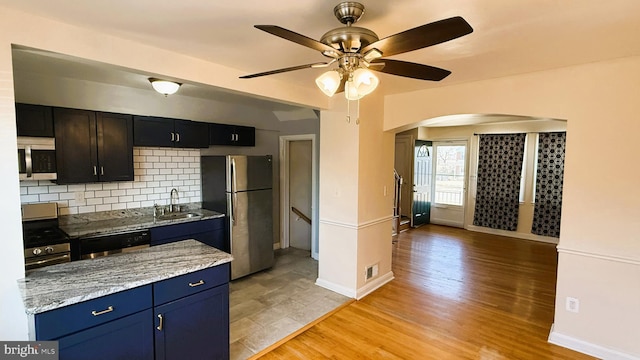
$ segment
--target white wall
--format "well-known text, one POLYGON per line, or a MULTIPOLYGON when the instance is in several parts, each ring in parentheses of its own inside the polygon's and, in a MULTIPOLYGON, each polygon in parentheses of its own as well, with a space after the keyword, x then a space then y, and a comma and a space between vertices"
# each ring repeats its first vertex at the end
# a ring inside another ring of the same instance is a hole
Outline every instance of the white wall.
POLYGON ((640 170, 635 164, 640 153, 635 145, 640 123, 637 119, 640 108, 637 96, 640 92, 640 56, 584 65, 390 96, 385 99, 385 129, 393 129, 439 116, 455 114, 508 114, 567 120, 567 146, 563 195, 562 230, 558 246, 559 256, 554 335, 562 344, 610 358, 617 352, 640 358, 640 344, 637 340, 637 330, 640 323, 640 242, 637 237, 640 232, 640 193, 637 186, 640 170), (569 295, 580 300, 580 312, 576 314, 565 311, 565 300, 569 295))
POLYGON ((320 259, 318 284, 354 298, 361 298, 393 278, 391 267, 391 235, 393 208, 393 160, 394 138, 391 132, 382 132, 383 100, 374 93, 360 101, 360 121, 356 124, 356 102, 351 103, 351 123, 347 122, 347 111, 346 100, 341 96, 334 98, 332 111, 322 111, 320 157, 320 207, 319 252, 320 259), (365 280, 366 267, 378 264, 378 277, 365 280))

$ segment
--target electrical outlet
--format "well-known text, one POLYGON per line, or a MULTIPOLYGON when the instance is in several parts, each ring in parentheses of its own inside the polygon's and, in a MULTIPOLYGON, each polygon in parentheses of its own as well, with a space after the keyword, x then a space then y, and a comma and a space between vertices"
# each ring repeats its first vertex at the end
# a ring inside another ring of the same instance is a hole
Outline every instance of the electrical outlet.
POLYGON ((567 297, 566 300, 566 310, 570 312, 578 313, 579 311, 579 300, 576 298, 571 297, 567 297))
POLYGON ((385 186, 387 185, 383 186, 383 195, 386 196, 387 196, 387 186, 385 186))

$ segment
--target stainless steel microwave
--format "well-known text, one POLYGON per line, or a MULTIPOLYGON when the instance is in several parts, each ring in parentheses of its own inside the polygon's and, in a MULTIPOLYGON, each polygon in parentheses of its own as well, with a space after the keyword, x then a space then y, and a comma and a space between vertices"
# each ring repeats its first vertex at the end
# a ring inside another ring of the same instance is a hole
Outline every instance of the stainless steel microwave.
POLYGON ((18 148, 19 168, 19 180, 53 180, 57 179, 55 147, 55 138, 24 137, 17 137, 18 148))

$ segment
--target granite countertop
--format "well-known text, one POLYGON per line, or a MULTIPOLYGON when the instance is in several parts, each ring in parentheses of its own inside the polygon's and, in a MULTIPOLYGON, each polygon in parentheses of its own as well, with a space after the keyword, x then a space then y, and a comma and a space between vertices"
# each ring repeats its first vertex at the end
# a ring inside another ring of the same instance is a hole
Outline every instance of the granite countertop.
POLYGON ((193 240, 185 240, 147 248, 140 250, 103 257, 49 266, 31 271, 23 279, 17 280, 27 314, 36 314, 133 288, 230 262, 233 258, 230 254, 193 240))
POLYGON ((224 217, 224 214, 194 206, 183 206, 183 212, 195 213, 201 216, 190 217, 192 218, 161 219, 153 216, 153 208, 143 208, 131 210, 118 210, 86 214, 72 215, 59 216, 59 227, 72 238, 120 233, 129 231, 142 230, 158 226, 170 225, 176 223, 189 222, 224 217))

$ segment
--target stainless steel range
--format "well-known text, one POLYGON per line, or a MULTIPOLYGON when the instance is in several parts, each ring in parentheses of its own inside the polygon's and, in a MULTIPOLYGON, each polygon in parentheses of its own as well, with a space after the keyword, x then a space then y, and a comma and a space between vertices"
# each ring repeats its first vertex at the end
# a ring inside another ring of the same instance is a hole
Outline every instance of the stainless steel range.
POLYGON ((25 261, 25 269, 30 270, 42 267, 71 261, 70 250, 70 240, 66 233, 58 228, 58 212, 56 203, 44 203, 42 204, 26 204, 22 206, 23 233, 25 261))

